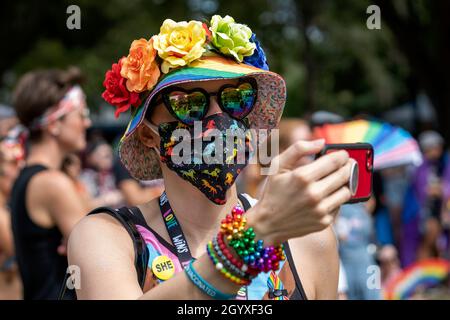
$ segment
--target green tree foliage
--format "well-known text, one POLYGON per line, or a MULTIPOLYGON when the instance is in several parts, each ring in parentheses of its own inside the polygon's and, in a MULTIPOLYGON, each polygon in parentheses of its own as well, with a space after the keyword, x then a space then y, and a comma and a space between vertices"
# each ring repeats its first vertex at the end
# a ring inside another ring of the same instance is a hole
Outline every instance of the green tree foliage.
MULTIPOLYGON (((439 43, 440 30, 434 27, 432 13, 435 8, 426 1, 398 0, 397 7, 379 0, 381 15, 390 14, 387 24, 383 20, 381 30, 369 30, 366 26, 366 9, 373 2, 366 0, 317 0, 311 1, 289 0, 248 0, 244 1, 228 0, 100 0, 58 1, 43 0, 27 2, 19 1, 2 2, 1 25, 2 58, 0 64, 2 94, 0 100, 7 100, 10 90, 19 76, 27 70, 42 67, 64 67, 68 65, 79 65, 87 76, 86 90, 92 109, 106 107, 100 98, 104 73, 118 58, 127 54, 131 41, 141 37, 148 38, 157 32, 164 19, 169 17, 175 20, 208 19, 212 14, 231 15, 238 21, 249 25, 257 35, 266 50, 271 69, 283 75, 288 83, 288 100, 285 116, 302 116, 319 109, 333 111, 348 116, 364 113, 375 114, 414 98, 422 83, 413 79, 423 77, 424 71, 411 70, 418 67, 408 56, 411 47, 402 45, 403 32, 407 32, 410 38, 416 38, 416 31, 394 27, 397 21, 407 21, 412 14, 414 24, 429 26, 420 35, 420 46, 429 56, 427 61, 449 59, 442 56, 433 56, 433 44, 439 43), (68 30, 65 23, 67 18, 66 7, 76 3, 81 9, 81 30, 68 30)), ((427 93, 438 94, 430 89, 427 93)))

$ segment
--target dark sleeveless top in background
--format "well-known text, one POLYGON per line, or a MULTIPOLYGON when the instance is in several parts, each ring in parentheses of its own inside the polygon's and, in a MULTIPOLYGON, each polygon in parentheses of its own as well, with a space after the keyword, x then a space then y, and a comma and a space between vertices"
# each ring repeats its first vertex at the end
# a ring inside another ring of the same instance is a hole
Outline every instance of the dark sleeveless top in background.
POLYGON ((34 165, 23 168, 13 186, 10 202, 12 218, 12 225, 16 255, 21 277, 23 282, 24 299, 57 299, 67 268, 67 258, 58 254, 57 249, 62 240, 62 235, 57 227, 48 228, 44 228, 37 225, 30 219, 28 211, 26 207, 26 197, 28 184, 32 177, 40 172, 47 170, 47 168, 41 165, 34 165))

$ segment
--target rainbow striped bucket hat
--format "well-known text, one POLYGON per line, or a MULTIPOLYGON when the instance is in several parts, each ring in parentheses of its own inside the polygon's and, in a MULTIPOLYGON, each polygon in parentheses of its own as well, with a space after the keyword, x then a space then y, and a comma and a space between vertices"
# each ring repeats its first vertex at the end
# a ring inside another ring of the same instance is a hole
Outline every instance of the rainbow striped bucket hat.
POLYGON ((245 119, 251 129, 265 129, 269 131, 278 126, 286 100, 286 86, 282 76, 269 71, 264 53, 255 36, 247 26, 235 23, 231 17, 213 16, 209 27, 204 23, 194 21, 177 23, 171 20, 166 20, 161 28, 160 34, 148 40, 142 39, 133 42, 129 55, 119 60, 106 74, 104 85, 106 89, 102 96, 108 102, 116 107, 116 115, 133 108, 132 116, 125 133, 120 141, 119 150, 120 159, 133 177, 139 180, 150 180, 160 178, 161 174, 158 155, 155 150, 142 144, 136 130, 141 124, 153 98, 163 89, 177 84, 193 82, 232 79, 250 77, 255 79, 258 87, 258 97, 252 110, 245 119), (141 58, 146 55, 151 56, 145 61, 141 58), (189 46, 182 47, 185 42, 191 42, 189 46), (200 51, 195 55, 191 55, 194 50, 200 51), (199 40, 194 44, 196 36, 199 40), (152 49, 154 56, 152 60, 152 49))

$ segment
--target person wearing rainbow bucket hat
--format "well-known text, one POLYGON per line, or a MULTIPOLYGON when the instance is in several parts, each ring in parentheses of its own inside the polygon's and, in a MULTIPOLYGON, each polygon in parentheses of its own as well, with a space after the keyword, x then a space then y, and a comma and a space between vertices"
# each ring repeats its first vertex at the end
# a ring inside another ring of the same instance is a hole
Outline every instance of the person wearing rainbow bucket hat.
POLYGON ((277 299, 336 299, 339 265, 335 237, 330 226, 340 206, 351 197, 347 186, 351 164, 347 152, 335 152, 313 161, 307 160, 323 148, 324 141, 299 141, 272 160, 272 167, 277 169, 268 179, 262 198, 258 201, 237 193, 234 181, 262 141, 255 142, 255 134, 247 134, 248 129, 264 129, 269 133, 278 126, 286 98, 286 86, 282 77, 269 71, 264 51, 249 27, 236 22, 229 16, 223 17, 216 15, 209 22, 164 20, 158 35, 133 41, 128 56, 121 58, 105 75, 103 99, 116 107, 116 115, 131 109, 132 117, 119 148, 120 158, 133 177, 141 180, 164 179, 165 191, 158 199, 137 207, 116 209, 102 208, 93 211, 77 225, 70 237, 68 247, 69 264, 78 266, 81 271, 76 295, 81 299, 277 299), (214 135, 214 142, 222 141, 238 131, 246 133, 233 137, 232 144, 221 149, 209 139, 214 135), (195 148, 197 142, 201 148, 200 154, 195 148))

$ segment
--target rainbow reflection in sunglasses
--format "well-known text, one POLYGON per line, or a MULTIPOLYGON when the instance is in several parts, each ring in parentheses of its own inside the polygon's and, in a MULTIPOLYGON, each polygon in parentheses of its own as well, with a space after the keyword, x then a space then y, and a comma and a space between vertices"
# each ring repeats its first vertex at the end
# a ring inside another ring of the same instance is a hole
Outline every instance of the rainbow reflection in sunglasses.
MULTIPOLYGON (((242 120, 250 113, 254 106, 257 99, 257 84, 255 79, 251 78, 240 79, 237 85, 226 84, 220 87, 217 92, 208 92, 202 88, 196 88, 188 90, 176 86, 172 86, 162 90, 159 98, 154 100, 151 105, 153 107, 163 103, 171 114, 178 120, 187 125, 192 126, 195 121, 201 121, 207 114, 210 107, 210 98, 216 95, 219 107, 233 118, 238 120, 242 120)), ((149 119, 151 112, 147 112, 146 118, 149 119)))

